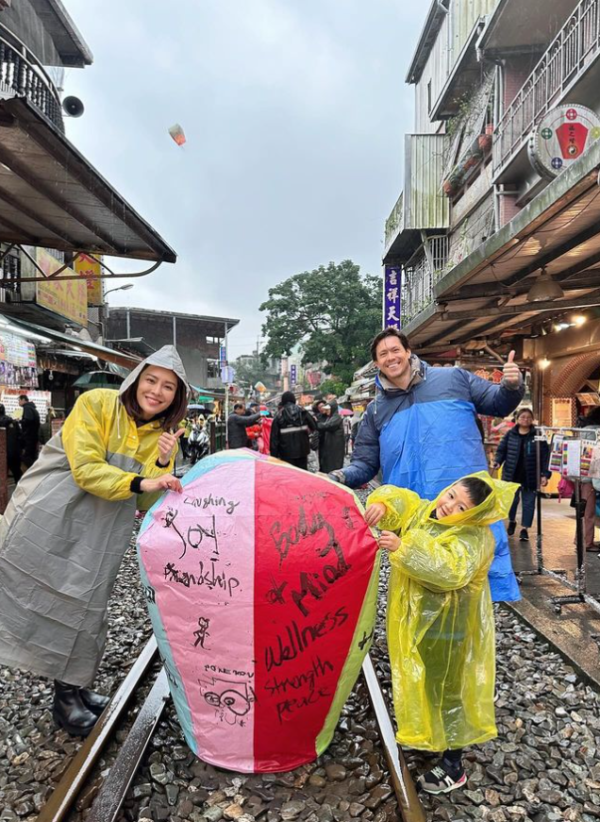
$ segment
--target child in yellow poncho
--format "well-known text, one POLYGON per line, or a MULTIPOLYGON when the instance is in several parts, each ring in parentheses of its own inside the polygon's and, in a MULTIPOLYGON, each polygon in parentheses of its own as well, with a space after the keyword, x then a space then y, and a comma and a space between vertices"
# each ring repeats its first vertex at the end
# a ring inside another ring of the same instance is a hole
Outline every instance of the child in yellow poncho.
POLYGON ((398 743, 412 748, 443 753, 440 763, 418 781, 427 793, 446 793, 466 784, 461 755, 464 746, 483 743, 497 735, 494 710, 495 658, 494 619, 487 574, 494 555, 494 538, 489 525, 506 517, 518 485, 492 479, 485 471, 463 478, 445 490, 432 502, 420 499, 415 492, 389 485, 381 487, 369 496, 365 518, 370 527, 377 525, 382 529, 379 545, 390 552, 391 573, 388 598, 387 627, 398 743))

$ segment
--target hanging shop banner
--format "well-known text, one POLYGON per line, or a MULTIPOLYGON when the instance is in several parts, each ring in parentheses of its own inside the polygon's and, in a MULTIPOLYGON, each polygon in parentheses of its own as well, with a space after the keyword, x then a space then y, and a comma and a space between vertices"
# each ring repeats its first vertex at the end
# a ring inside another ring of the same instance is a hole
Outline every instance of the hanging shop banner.
POLYGON ((23 367, 36 368, 37 364, 35 347, 32 343, 23 338, 8 332, 0 331, 0 360, 15 366, 23 367))
POLYGON ((102 258, 95 255, 89 255, 81 253, 74 261, 74 271, 87 280, 87 302, 89 306, 101 306, 103 303, 103 282, 100 276, 102 272, 101 261, 102 258))
POLYGON ((402 271, 401 267, 391 266, 384 266, 384 308, 383 327, 401 328, 401 277, 402 271))
POLYGON ((532 131, 528 147, 530 162, 539 174, 547 179, 553 179, 569 167, 592 145, 600 138, 600 117, 593 110, 578 104, 562 104, 551 109, 532 131))
POLYGON ((329 746, 344 705, 358 677, 374 633, 379 569, 378 547, 357 497, 342 485, 245 449, 216 453, 195 464, 182 481, 183 493, 168 493, 148 512, 139 534, 138 549, 142 581, 157 642, 164 663, 175 708, 188 745, 198 757, 217 766, 241 772, 273 772, 289 770, 314 760, 329 746))
POLYGON ((224 366, 221 370, 221 380, 223 383, 230 384, 234 382, 235 376, 235 370, 230 366, 224 366))
POLYGON ((38 377, 37 368, 20 366, 14 366, 13 364, 0 360, 0 386, 8 386, 22 388, 37 388, 38 384, 38 377))
POLYGON ((573 425, 573 402, 572 398, 552 398, 552 427, 563 427, 567 428, 573 425))
MULTIPOLYGON (((0 401, 5 407, 7 415, 19 420, 22 415, 22 410, 18 401, 19 396, 23 393, 20 389, 10 388, 3 388, 0 394, 0 401)), ((48 407, 51 405, 51 392, 36 390, 27 390, 28 399, 34 403, 39 414, 41 423, 46 421, 48 407)), ((0 377, 0 383, 2 382, 0 377)))
MULTIPOLYGON (((51 311, 75 322, 83 326, 87 326, 87 285, 85 281, 70 280, 61 282, 60 275, 54 280, 36 283, 36 303, 51 311)), ((36 248, 36 262, 47 277, 62 267, 61 263, 43 248, 36 248)), ((74 271, 67 267, 61 274, 64 276, 73 275, 74 271)))
POLYGON ((294 387, 297 383, 297 366, 295 365, 291 365, 290 368, 290 385, 294 387))
POLYGON ((593 392, 587 393, 577 393, 576 396, 577 399, 582 406, 593 407, 600 406, 600 394, 593 392))

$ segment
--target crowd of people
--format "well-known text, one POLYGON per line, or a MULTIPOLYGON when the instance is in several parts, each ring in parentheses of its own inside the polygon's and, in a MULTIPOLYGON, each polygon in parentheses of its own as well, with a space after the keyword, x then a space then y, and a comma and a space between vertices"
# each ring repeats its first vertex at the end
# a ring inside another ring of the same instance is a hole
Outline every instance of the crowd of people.
MULTIPOLYGON (((490 477, 476 414, 506 417, 520 405, 524 392, 522 376, 511 351, 500 384, 493 384, 460 368, 431 368, 413 353, 405 334, 390 327, 375 337, 370 352, 378 370, 377 395, 364 412, 346 424, 334 400, 317 399, 310 410, 299 406, 293 393, 286 390, 274 415, 265 406, 236 404, 227 420, 229 448, 251 447, 307 471, 311 452, 317 457, 319 470, 334 481, 357 489, 380 474, 382 485, 369 496, 365 517, 391 561, 387 621, 398 742, 411 747, 440 753, 439 762, 420 778, 421 788, 432 793, 448 792, 465 784, 462 750, 496 736, 494 713, 494 621, 492 602, 521 598, 512 568, 504 519, 509 516, 509 530, 514 533, 519 496, 523 507, 521 537, 530 525, 538 465, 532 460, 533 418, 530 409, 521 409, 514 426, 501 441, 495 460, 505 470, 502 482, 490 477)), ((0 664, 24 668, 55 680, 54 720, 71 735, 87 735, 108 700, 91 689, 106 641, 108 599, 131 534, 136 509, 146 510, 163 490, 183 490, 172 470, 180 438, 188 449, 194 428, 204 426, 188 412, 189 387, 181 360, 173 347, 168 345, 139 365, 117 391, 98 388, 80 396, 61 430, 21 479, 0 523, 0 664)), ((31 404, 23 396, 22 460, 33 458, 31 404)))
POLYGON ((349 428, 340 414, 337 401, 320 399, 315 402, 310 410, 299 406, 295 394, 291 391, 284 391, 275 415, 266 407, 253 402, 246 408, 242 402, 237 402, 227 420, 229 448, 248 447, 280 459, 301 469, 308 470, 310 453, 314 452, 318 459, 318 470, 324 474, 343 467, 350 435, 349 428))

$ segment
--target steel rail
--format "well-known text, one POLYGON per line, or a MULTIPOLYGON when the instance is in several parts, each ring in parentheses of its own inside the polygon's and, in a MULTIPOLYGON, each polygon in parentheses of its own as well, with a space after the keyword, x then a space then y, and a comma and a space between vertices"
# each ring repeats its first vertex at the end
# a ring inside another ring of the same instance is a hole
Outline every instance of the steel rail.
MULTIPOLYGON (((156 642, 153 636, 145 647, 92 732, 80 749, 39 815, 37 822, 63 822, 80 794, 104 747, 113 734, 130 698, 145 675, 157 652, 156 642)), ((159 674, 92 805, 86 822, 114 822, 119 812, 169 698, 168 680, 164 667, 159 674)), ((403 822, 426 822, 426 816, 401 750, 396 743, 394 730, 371 658, 368 654, 363 663, 362 669, 379 730, 385 756, 390 772, 390 781, 396 797, 403 822)))
POLYGON ((60 822, 64 820, 78 796, 104 747, 111 737, 129 701, 157 654, 157 644, 153 635, 146 645, 89 735, 75 756, 37 818, 37 822, 60 822))
POLYGON ((128 790, 140 764, 150 740, 161 717, 170 694, 167 676, 164 668, 162 668, 135 721, 94 801, 86 822, 114 822, 120 810, 128 790))
POLYGON ((370 656, 367 654, 362 666, 362 670, 367 686, 371 703, 375 713, 390 773, 392 785, 398 802, 403 822, 427 822, 424 810, 417 794, 416 788, 402 753, 395 739, 395 734, 384 697, 370 656))

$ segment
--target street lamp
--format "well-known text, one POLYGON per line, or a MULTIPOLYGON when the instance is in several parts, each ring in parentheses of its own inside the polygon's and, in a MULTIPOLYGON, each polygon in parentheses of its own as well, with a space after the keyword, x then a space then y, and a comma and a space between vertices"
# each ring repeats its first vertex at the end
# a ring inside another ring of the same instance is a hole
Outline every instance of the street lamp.
POLYGON ((106 301, 106 296, 113 292, 124 290, 129 290, 133 288, 134 284, 131 283, 124 285, 108 290, 104 293, 103 302, 105 310, 106 318, 110 317, 110 307, 106 301))
POLYGON ((122 290, 129 290, 133 288, 134 286, 135 285, 130 283, 122 286, 107 290, 104 294, 104 299, 110 293, 122 290))

